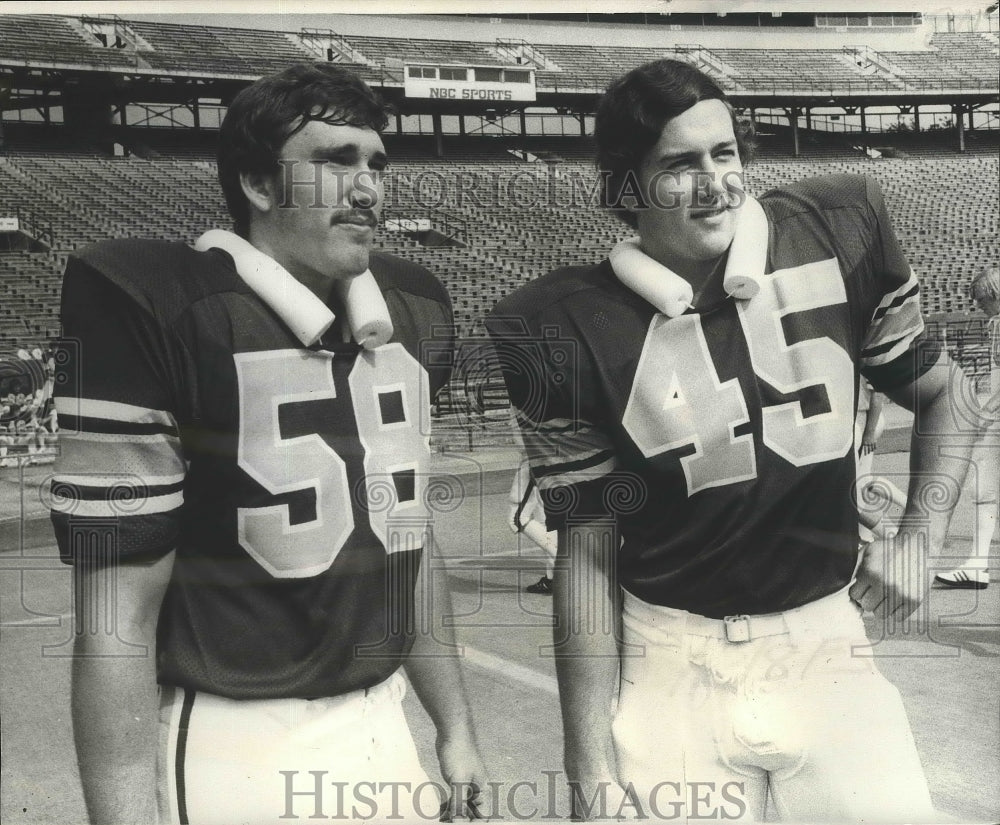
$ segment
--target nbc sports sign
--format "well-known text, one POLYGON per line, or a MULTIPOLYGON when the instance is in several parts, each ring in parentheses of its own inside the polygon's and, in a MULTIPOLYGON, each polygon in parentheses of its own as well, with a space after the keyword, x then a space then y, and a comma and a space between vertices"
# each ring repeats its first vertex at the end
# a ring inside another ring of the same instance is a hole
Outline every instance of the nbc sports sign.
POLYGON ((536 101, 536 93, 534 69, 525 67, 434 65, 406 65, 404 73, 404 95, 409 98, 417 98, 462 101, 536 101))

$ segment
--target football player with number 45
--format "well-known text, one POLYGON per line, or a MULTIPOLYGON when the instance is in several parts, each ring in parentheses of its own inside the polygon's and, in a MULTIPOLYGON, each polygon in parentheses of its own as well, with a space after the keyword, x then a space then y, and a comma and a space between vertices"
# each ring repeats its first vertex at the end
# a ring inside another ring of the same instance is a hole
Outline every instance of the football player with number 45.
POLYGON ((942 518, 925 504, 942 481, 953 496, 964 473, 961 447, 942 457, 937 446, 955 436, 951 402, 964 396, 946 355, 922 337, 919 289, 894 235, 877 183, 849 174, 812 178, 751 198, 742 184, 750 137, 715 81, 686 63, 663 59, 637 68, 612 84, 597 109, 595 132, 606 205, 636 232, 598 265, 561 268, 521 288, 496 307, 488 321, 551 529, 558 529, 560 560, 555 571, 556 653, 565 735, 565 762, 575 814, 581 817, 626 812, 673 821, 756 820, 768 814, 799 822, 916 822, 936 819, 900 696, 866 656, 862 608, 901 620, 918 607, 927 588, 926 549, 941 544, 942 518), (874 544, 859 564, 853 437, 858 370, 880 391, 917 413, 908 508, 893 544, 874 544), (627 796, 623 806, 606 794, 610 786, 627 796))
POLYGON ((210 230, 195 245, 122 239, 87 247, 70 258, 64 278, 57 406, 64 432, 53 490, 53 518, 62 556, 75 569, 77 634, 72 683, 73 724, 86 805, 94 823, 276 823, 308 815, 414 821, 438 815, 438 798, 422 769, 402 709, 401 663, 436 724, 441 771, 464 801, 486 782, 458 667, 440 627, 418 611, 450 609, 444 592, 425 600, 428 536, 429 399, 448 377, 439 367, 421 363, 436 326, 448 327, 452 312, 446 291, 426 269, 370 251, 383 197, 385 106, 367 85, 342 67, 298 65, 249 85, 232 100, 219 137, 219 177, 237 231, 210 230), (417 631, 433 626, 437 641, 417 631))

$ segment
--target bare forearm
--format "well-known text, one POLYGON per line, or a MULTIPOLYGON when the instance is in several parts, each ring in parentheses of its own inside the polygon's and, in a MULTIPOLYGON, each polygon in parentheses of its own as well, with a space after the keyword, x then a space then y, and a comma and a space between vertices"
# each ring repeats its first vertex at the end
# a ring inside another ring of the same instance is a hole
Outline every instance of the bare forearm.
POLYGON ((488 786, 488 776, 478 750, 453 628, 444 619, 453 615, 450 595, 447 586, 429 587, 435 572, 445 576, 444 568, 434 571, 436 555, 432 552, 422 565, 417 579, 416 596, 416 636, 406 668, 415 691, 437 728, 436 750, 443 779, 450 787, 447 803, 447 821, 458 821, 468 815, 478 816, 482 790, 488 786))
POLYGON ((144 825, 156 821, 157 755, 159 710, 156 665, 156 631, 159 609, 173 568, 172 552, 149 564, 124 564, 111 568, 90 565, 82 558, 75 565, 77 635, 72 673, 72 714, 74 735, 84 795, 91 822, 95 825, 144 825), (113 633, 105 623, 111 616, 113 633), (107 586, 112 575, 114 587, 107 586))
MULTIPOLYGON (((418 633, 405 668, 415 692, 434 723, 439 735, 474 739, 473 725, 459 656, 454 646, 456 640, 452 627, 445 627, 438 621, 432 635, 428 633, 418 633)), ((439 597, 448 604, 441 604, 440 609, 450 611, 450 598, 445 594, 439 597)))
POLYGON ((158 703, 154 655, 152 649, 143 657, 109 657, 92 638, 83 637, 77 642, 72 674, 72 718, 77 757, 88 814, 93 825, 143 825, 156 821, 156 757, 158 737, 158 703))
MULTIPOLYGON (((564 745, 567 771, 570 779, 578 778, 580 774, 614 773, 614 752, 611 732, 612 708, 619 665, 617 644, 612 636, 586 638, 580 635, 558 641, 559 647, 556 663, 564 732, 564 745)), ((554 594, 566 589, 560 582, 561 573, 555 572, 554 594)), ((568 615, 562 610, 557 598, 556 610, 561 624, 568 615)))
POLYGON ((575 546, 563 548, 570 538, 561 532, 559 539, 563 556, 569 558, 569 563, 556 566, 554 582, 556 664, 565 739, 566 768, 571 780, 584 776, 615 775, 615 764, 611 725, 619 663, 618 627, 620 620, 620 607, 612 570, 613 551, 598 540, 588 547, 582 537, 575 546))
POLYGON ((449 588, 435 577, 446 575, 443 569, 432 570, 438 557, 433 551, 423 561, 417 580, 415 596, 415 613, 416 621, 414 642, 405 668, 415 692, 434 723, 440 736, 474 738, 472 721, 454 629, 445 619, 453 614, 449 588))

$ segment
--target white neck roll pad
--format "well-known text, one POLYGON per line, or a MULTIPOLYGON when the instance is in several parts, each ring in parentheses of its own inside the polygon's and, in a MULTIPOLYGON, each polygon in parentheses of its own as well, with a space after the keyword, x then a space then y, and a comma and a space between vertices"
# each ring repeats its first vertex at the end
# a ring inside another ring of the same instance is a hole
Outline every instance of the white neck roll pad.
POLYGON ((765 273, 767 258, 769 230, 766 215, 763 208, 756 199, 744 194, 745 200, 742 206, 730 250, 730 257, 727 263, 723 284, 725 291, 738 300, 750 300, 756 296, 760 289, 759 277, 765 273), (735 256, 733 250, 739 250, 735 256))
MULTIPOLYGON (((209 230, 193 244, 197 251, 220 248, 231 256, 242 279, 282 317, 302 343, 308 346, 318 341, 334 320, 334 315, 318 297, 286 271, 282 266, 241 237, 224 230, 209 230)), ((354 339, 368 350, 386 343, 391 338, 393 330, 385 302, 371 272, 367 271, 344 282, 336 282, 338 294, 344 304, 354 339)))
POLYGON ((308 346, 314 344, 333 323, 334 317, 327 307, 306 287, 289 274, 285 269, 272 258, 261 252, 243 238, 231 232, 216 229, 207 231, 195 242, 194 247, 197 251, 206 251, 212 248, 221 249, 231 256, 238 272, 245 283, 285 321, 302 343, 308 346))
POLYGON ((616 275, 623 284, 648 302, 660 312, 670 318, 683 314, 693 299, 693 290, 689 283, 643 252, 638 238, 629 238, 620 242, 610 251, 609 260, 616 275))
MULTIPOLYGON (((679 316, 692 304, 693 290, 689 283, 642 251, 639 238, 629 238, 618 243, 611 251, 609 259, 616 275, 623 284, 646 300, 660 312, 670 318, 679 316)), ((768 229, 767 219, 762 207, 754 198, 746 196, 735 232, 723 282, 724 290, 736 299, 749 301, 759 293, 760 283, 752 273, 764 274, 766 264, 768 229), (738 259, 733 254, 732 249, 739 250, 738 259)))
POLYGON ((348 320, 354 340, 367 350, 371 350, 381 346, 389 341, 393 334, 393 327, 384 298, 373 275, 369 269, 359 275, 351 278, 334 281, 334 287, 346 309, 348 320))

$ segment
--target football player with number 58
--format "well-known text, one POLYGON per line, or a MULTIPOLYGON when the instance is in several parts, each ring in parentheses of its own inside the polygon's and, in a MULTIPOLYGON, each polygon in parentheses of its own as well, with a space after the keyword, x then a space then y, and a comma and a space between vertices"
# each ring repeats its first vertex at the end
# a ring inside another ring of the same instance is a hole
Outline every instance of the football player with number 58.
POLYGON ((561 268, 522 287, 496 307, 488 320, 550 528, 558 530, 560 560, 555 572, 556 653, 565 735, 565 762, 575 814, 584 817, 622 811, 606 794, 609 784, 624 792, 637 815, 678 821, 760 819, 769 807, 782 819, 803 822, 929 821, 936 817, 899 694, 866 658, 862 607, 901 621, 919 606, 928 585, 926 548, 942 546, 942 514, 926 506, 941 484, 954 496, 964 475, 963 447, 941 455, 942 440, 958 438, 950 404, 964 397, 946 354, 923 338, 918 285, 897 242, 878 185, 868 178, 845 174, 814 178, 750 197, 742 184, 750 137, 715 81, 687 63, 662 59, 634 69, 609 87, 597 110, 595 133, 606 206, 637 232, 597 265, 561 268), (917 413, 908 508, 892 545, 873 544, 859 565, 853 428, 859 370, 880 391, 917 413))
POLYGON ((382 206, 386 108, 356 75, 332 64, 303 64, 260 80, 234 97, 220 130, 219 177, 237 231, 210 230, 192 248, 184 244, 131 239, 98 243, 71 256, 64 277, 57 405, 63 428, 52 515, 63 558, 75 568, 77 637, 72 681, 73 723, 87 809, 95 823, 276 823, 307 815, 416 821, 439 811, 402 712, 402 664, 438 728, 437 748, 443 775, 466 797, 485 781, 458 665, 434 621, 438 642, 414 630, 416 610, 448 609, 446 593, 424 603, 428 520, 429 400, 448 375, 421 360, 436 327, 451 324, 449 296, 430 272, 390 256, 369 254, 382 206))

